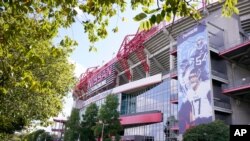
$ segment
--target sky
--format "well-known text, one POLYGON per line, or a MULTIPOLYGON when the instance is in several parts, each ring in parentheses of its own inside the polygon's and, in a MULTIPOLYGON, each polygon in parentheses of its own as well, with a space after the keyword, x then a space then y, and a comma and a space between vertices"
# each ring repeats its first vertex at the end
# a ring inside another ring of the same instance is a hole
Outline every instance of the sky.
MULTIPOLYGON (((135 34, 140 24, 132 19, 139 11, 133 11, 128 7, 126 11, 118 16, 116 16, 110 20, 109 33, 107 38, 99 41, 95 45, 97 48, 97 52, 89 52, 89 48, 90 44, 87 36, 84 32, 83 26, 77 20, 70 28, 66 29, 61 29, 58 36, 55 40, 56 43, 64 36, 68 36, 77 41, 79 45, 75 49, 71 56, 70 55, 69 61, 75 64, 75 76, 78 77, 89 67, 100 66, 100 67, 110 60, 116 55, 125 36, 129 34, 135 34), (118 25, 119 29, 117 33, 112 33, 112 29, 118 25), (126 17, 126 21, 121 21, 122 17, 126 17)), ((63 112, 58 115, 58 118, 62 119, 66 119, 67 116, 69 116, 73 105, 72 93, 69 93, 67 97, 65 97, 64 107, 63 112)), ((80 19, 83 17, 83 13, 79 13, 77 18, 80 19)))

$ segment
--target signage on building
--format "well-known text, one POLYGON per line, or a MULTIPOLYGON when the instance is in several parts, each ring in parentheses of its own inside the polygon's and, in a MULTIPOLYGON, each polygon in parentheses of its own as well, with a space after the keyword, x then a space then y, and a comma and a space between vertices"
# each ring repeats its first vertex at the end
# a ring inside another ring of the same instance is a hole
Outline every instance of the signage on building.
POLYGON ((208 46, 208 40, 207 35, 206 26, 202 24, 199 25, 178 37, 177 42, 177 49, 178 57, 177 55, 178 78, 178 99, 179 107, 178 105, 179 121, 179 131, 181 134, 185 132, 185 130, 193 126, 199 125, 199 124, 212 122, 214 114, 213 112, 212 99, 211 74, 210 76, 210 62, 208 46))
POLYGON ((98 84, 110 76, 114 73, 114 64, 110 64, 110 65, 102 69, 97 73, 93 76, 92 77, 89 81, 88 86, 90 88, 91 88, 96 85, 98 84))
POLYGON ((115 70, 115 65, 114 61, 112 61, 102 67, 101 69, 96 71, 93 76, 89 79, 88 84, 88 86, 87 95, 91 95, 95 92, 98 92, 103 89, 107 87, 114 86, 116 81, 116 74, 117 74, 115 70))

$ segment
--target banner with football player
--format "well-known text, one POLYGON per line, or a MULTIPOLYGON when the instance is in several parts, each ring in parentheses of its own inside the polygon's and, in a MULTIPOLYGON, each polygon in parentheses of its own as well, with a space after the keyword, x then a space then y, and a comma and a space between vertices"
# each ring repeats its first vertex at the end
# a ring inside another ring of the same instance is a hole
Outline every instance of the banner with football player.
POLYGON ((177 49, 178 57, 177 55, 178 78, 178 101, 179 131, 182 134, 189 128, 200 124, 212 122, 213 118, 212 93, 211 81, 210 70, 210 63, 208 45, 208 40, 207 36, 206 25, 200 24, 194 28, 184 33, 178 37, 177 42, 177 49))

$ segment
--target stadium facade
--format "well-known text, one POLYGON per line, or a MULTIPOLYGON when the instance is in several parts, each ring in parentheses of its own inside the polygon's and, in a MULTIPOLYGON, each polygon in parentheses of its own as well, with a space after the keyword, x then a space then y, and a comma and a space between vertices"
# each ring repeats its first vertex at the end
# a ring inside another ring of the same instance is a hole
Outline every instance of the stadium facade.
POLYGON ((161 26, 153 27, 152 30, 139 32, 133 35, 127 35, 121 45, 116 57, 100 68, 95 67, 87 69, 81 76, 78 83, 75 88, 73 95, 75 102, 75 108, 81 109, 81 115, 90 103, 94 102, 99 106, 105 101, 105 97, 110 94, 114 94, 118 96, 119 100, 120 121, 124 128, 123 141, 152 141, 181 140, 181 135, 190 127, 204 123, 208 123, 218 119, 222 120, 228 124, 250 124, 250 80, 250 0, 239 0, 237 7, 239 8, 240 14, 227 18, 221 16, 221 4, 215 3, 207 6, 206 18, 198 22, 190 18, 182 18, 176 21, 173 26, 161 24, 161 26), (165 125, 167 130, 164 133, 165 125))

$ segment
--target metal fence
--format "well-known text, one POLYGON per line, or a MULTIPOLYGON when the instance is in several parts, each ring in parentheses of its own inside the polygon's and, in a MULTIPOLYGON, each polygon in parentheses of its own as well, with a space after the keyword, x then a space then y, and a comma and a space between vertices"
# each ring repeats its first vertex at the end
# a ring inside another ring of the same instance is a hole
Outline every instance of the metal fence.
POLYGON ((222 90, 229 89, 238 88, 239 87, 248 86, 249 85, 250 87, 250 77, 245 77, 239 80, 236 80, 229 84, 223 84, 222 86, 222 90))
POLYGON ((219 72, 216 70, 211 70, 212 75, 222 78, 227 80, 228 78, 226 74, 221 72, 219 72))
POLYGON ((228 103, 216 100, 214 100, 214 106, 223 108, 227 109, 231 109, 231 105, 228 103))

